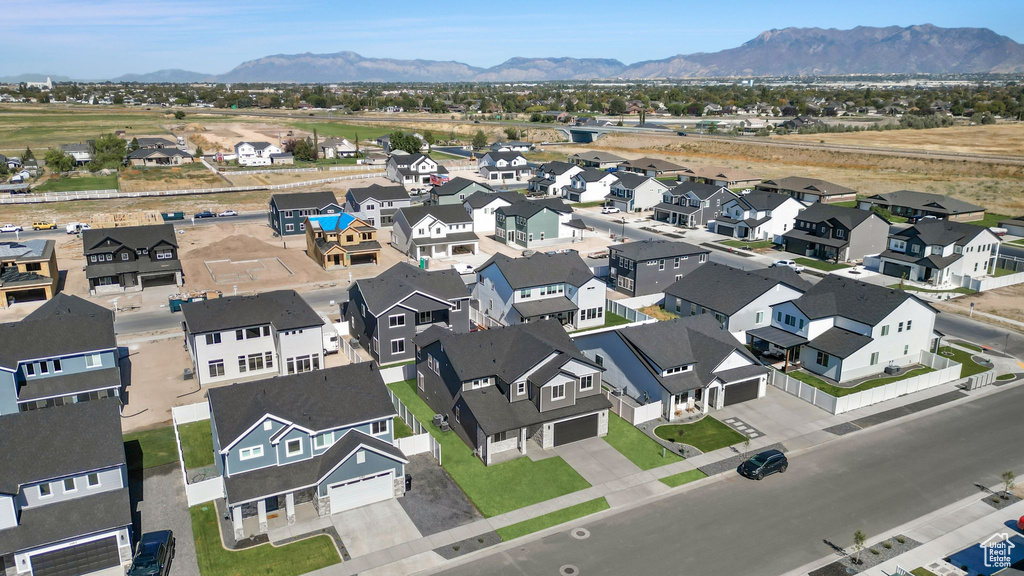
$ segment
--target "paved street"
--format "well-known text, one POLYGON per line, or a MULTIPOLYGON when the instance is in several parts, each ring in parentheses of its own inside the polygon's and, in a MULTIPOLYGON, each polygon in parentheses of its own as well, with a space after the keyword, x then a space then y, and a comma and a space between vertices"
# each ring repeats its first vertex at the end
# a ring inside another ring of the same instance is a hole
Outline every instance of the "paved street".
POLYGON ((982 496, 974 484, 994 485, 1003 470, 1024 471, 1024 456, 1015 440, 1024 432, 1024 419, 1019 418, 1024 388, 1019 387, 894 426, 870 429, 793 457, 788 473, 757 482, 733 476, 712 485, 595 521, 580 522, 592 533, 587 540, 575 540, 566 531, 450 569, 446 574, 557 574, 563 565, 575 565, 581 574, 691 574, 698 573, 776 575, 831 554, 826 540, 841 546, 850 546, 855 529, 874 536, 972 494, 982 496))

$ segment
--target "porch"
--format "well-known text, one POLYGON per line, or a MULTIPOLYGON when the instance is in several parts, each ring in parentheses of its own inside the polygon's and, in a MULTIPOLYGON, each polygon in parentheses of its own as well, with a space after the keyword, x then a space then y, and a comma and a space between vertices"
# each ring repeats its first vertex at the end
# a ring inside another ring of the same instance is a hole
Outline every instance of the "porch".
POLYGON ((802 364, 800 360, 800 351, 803 345, 809 343, 806 338, 773 326, 767 326, 747 331, 747 340, 752 352, 765 364, 773 367, 784 372, 799 369, 802 364))

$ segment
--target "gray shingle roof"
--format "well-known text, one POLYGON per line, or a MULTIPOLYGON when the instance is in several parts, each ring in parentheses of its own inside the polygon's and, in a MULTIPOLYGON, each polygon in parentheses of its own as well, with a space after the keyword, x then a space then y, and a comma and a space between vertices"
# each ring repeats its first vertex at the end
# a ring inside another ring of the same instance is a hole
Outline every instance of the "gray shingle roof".
POLYGON ((846 358, 873 341, 870 337, 859 334, 837 327, 831 327, 805 345, 809 347, 840 358, 846 358))
POLYGON ((14 370, 20 361, 112 349, 117 347, 114 332, 112 311, 74 296, 60 293, 21 321, 14 323, 0 324, 0 366, 14 370))
POLYGON ((918 238, 927 245, 937 245, 946 246, 954 243, 961 245, 968 243, 980 234, 984 233, 987 229, 983 227, 965 223, 937 219, 935 220, 923 220, 893 235, 906 239, 918 238))
POLYGON ((163 224, 84 230, 82 234, 82 239, 85 255, 96 253, 105 253, 110 251, 108 247, 97 248, 100 244, 104 243, 108 238, 114 242, 134 250, 144 248, 150 250, 158 244, 164 243, 177 248, 177 244, 173 224, 163 224))
POLYGON ((828 275, 792 303, 811 320, 833 316, 840 316, 869 325, 874 326, 907 300, 920 300, 908 293, 833 275, 828 275))
POLYGON ((521 152, 511 151, 490 151, 483 155, 489 157, 495 161, 504 160, 510 163, 515 160, 521 158, 526 159, 521 152))
POLYGON ((498 252, 477 269, 478 273, 494 263, 513 289, 517 289, 565 282, 577 287, 581 286, 593 278, 593 273, 576 251, 550 254, 538 252, 528 257, 513 258, 498 252))
POLYGON ((42 506, 27 507, 21 510, 17 527, 0 530, 0 556, 82 536, 130 526, 132 522, 130 497, 128 487, 83 497, 69 499, 42 506))
POLYGON ((462 392, 461 395, 484 433, 488 435, 521 428, 610 408, 612 404, 604 395, 600 394, 578 398, 574 405, 553 410, 539 411, 534 403, 528 400, 522 400, 510 403, 498 388, 490 386, 484 388, 462 392))
POLYGON ((403 207, 396 212, 402 213, 410 226, 414 226, 423 219, 429 216, 437 219, 447 224, 460 223, 472 223, 472 216, 468 214, 463 205, 459 204, 451 204, 437 206, 433 205, 427 206, 421 206, 403 207))
POLYGON ((818 223, 833 220, 852 230, 871 217, 881 218, 869 210, 865 210, 832 204, 813 203, 797 215, 797 220, 818 223))
POLYGON ((278 210, 287 210, 323 208, 331 204, 339 204, 334 192, 328 191, 319 191, 321 192, 291 193, 275 194, 271 196, 270 202, 276 206, 278 210))
POLYGON ((618 173, 609 172, 595 168, 588 168, 573 176, 573 178, 580 178, 585 182, 597 182, 609 176, 616 177, 618 173))
POLYGON ((609 246, 612 256, 618 255, 637 262, 641 262, 653 259, 670 258, 679 256, 709 253, 708 249, 684 242, 664 240, 645 240, 641 241, 631 242, 609 246))
POLYGON ((738 200, 745 208, 759 211, 774 210, 791 199, 789 196, 772 192, 758 190, 754 190, 748 193, 738 196, 738 200))
POLYGON ((469 204, 471 208, 477 209, 485 207, 496 199, 500 199, 504 200, 510 204, 520 201, 523 195, 520 192, 510 191, 488 192, 478 191, 472 194, 465 199, 464 204, 469 204))
POLYGON ((530 200, 520 195, 521 200, 513 203, 509 206, 497 209, 506 216, 522 216, 528 218, 532 217, 546 208, 557 213, 572 213, 574 209, 559 198, 550 198, 530 200))
POLYGON ((141 148, 131 152, 126 156, 130 159, 143 159, 155 156, 163 157, 164 156, 178 156, 192 158, 191 154, 177 148, 163 147, 165 148, 141 148))
POLYGON ((357 280, 349 292, 353 294, 358 290, 362 295, 370 312, 376 315, 382 314, 393 306, 417 291, 446 301, 470 296, 468 288, 456 270, 450 269, 429 271, 421 269, 408 263, 402 262, 397 264, 375 277, 357 280))
POLYGON ((985 208, 961 200, 938 194, 928 193, 909 190, 900 190, 895 192, 872 195, 866 199, 876 205, 899 206, 945 214, 957 214, 984 211, 985 208))
POLYGON ((574 164, 560 161, 554 161, 543 164, 540 168, 540 171, 546 173, 550 173, 554 175, 559 175, 578 167, 574 164))
POLYGON ((232 296, 182 304, 182 310, 188 331, 193 334, 228 330, 270 324, 279 331, 322 326, 324 322, 315 311, 293 290, 279 290, 254 295, 232 296))
POLYGON ((856 194, 856 191, 850 188, 819 179, 793 176, 777 179, 765 180, 757 186, 764 189, 786 191, 786 190, 810 193, 821 196, 828 196, 856 194))
POLYGON ((367 187, 352 188, 347 191, 346 196, 350 197, 357 203, 361 203, 369 199, 374 199, 378 201, 391 201, 410 200, 409 194, 403 186, 399 185, 394 185, 382 186, 378 184, 373 184, 367 187))
POLYGON ((683 170, 683 167, 668 161, 660 159, 648 157, 644 157, 634 160, 630 160, 620 163, 620 166, 626 168, 635 168, 644 170, 665 171, 676 171, 683 170))
MULTIPOLYGON (((641 174, 624 171, 617 171, 614 174, 618 181, 619 186, 625 189, 633 190, 650 180, 661 183, 654 178, 641 174)), ((662 187, 666 187, 663 183, 662 187)))
POLYGON ((371 362, 360 363, 214 388, 210 389, 208 393, 212 416, 215 422, 219 443, 223 450, 264 416, 270 414, 316 432, 355 423, 388 417, 396 414, 378 368, 371 362))
POLYGON ((668 193, 674 196, 680 196, 691 193, 701 200, 705 200, 716 194, 724 188, 722 187, 710 184, 697 183, 693 182, 682 182, 669 190, 668 193))
POLYGON ((781 274, 773 272, 771 276, 761 272, 783 270, 777 267, 760 270, 745 271, 725 265, 709 262, 697 268, 667 288, 664 292, 726 315, 731 315, 737 312, 765 293, 782 283, 801 291, 809 289, 811 284, 801 279, 792 269, 786 269, 791 277, 783 279, 781 274))
POLYGON ((619 163, 625 161, 626 159, 611 153, 605 152, 589 151, 585 151, 573 155, 572 158, 577 158, 591 162, 608 163, 619 163))
POLYGON ((450 180, 441 186, 432 189, 430 194, 435 194, 439 196, 452 196, 458 194, 468 187, 476 185, 488 190, 493 190, 488 184, 473 181, 462 177, 455 177, 450 180))

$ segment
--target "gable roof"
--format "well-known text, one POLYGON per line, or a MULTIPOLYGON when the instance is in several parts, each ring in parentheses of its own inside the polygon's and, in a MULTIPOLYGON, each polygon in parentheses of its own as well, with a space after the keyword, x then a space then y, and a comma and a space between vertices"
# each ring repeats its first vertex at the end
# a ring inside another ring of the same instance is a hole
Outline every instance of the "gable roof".
POLYGON ((701 200, 705 200, 709 198, 723 190, 725 190, 728 194, 733 195, 728 189, 718 185, 690 182, 680 182, 674 187, 668 190, 668 193, 674 196, 680 196, 691 193, 701 200))
POLYGON ((609 250, 634 261, 642 261, 688 255, 710 253, 709 249, 703 248, 686 242, 665 240, 646 240, 610 245, 609 250))
POLYGON ((594 168, 587 168, 571 177, 574 178, 580 178, 585 182, 597 182, 605 178, 610 176, 617 179, 617 172, 610 172, 594 168))
POLYGON ((626 159, 611 153, 595 151, 584 151, 572 155, 571 158, 577 158, 581 160, 600 163, 615 163, 617 164, 625 161, 626 159))
POLYGON ((626 171, 617 171, 614 174, 622 188, 629 189, 635 189, 649 181, 653 181, 663 188, 668 188, 668 186, 653 177, 626 171))
POLYGON ((520 194, 520 200, 513 202, 508 206, 498 208, 505 216, 521 216, 527 218, 531 217, 546 209, 550 210, 557 213, 572 213, 574 209, 559 198, 527 199, 520 194))
POLYGON ((382 186, 378 184, 372 184, 366 187, 351 188, 347 191, 346 196, 351 198, 355 203, 361 203, 367 200, 372 199, 379 201, 409 200, 410 196, 404 186, 398 185, 394 185, 382 186))
POLYGON ((491 265, 495 265, 513 289, 525 288, 563 282, 579 287, 594 278, 594 274, 576 251, 549 254, 538 252, 528 257, 513 258, 498 252, 476 270, 482 271, 491 265))
POLYGON ((399 208, 397 212, 403 214, 409 225, 413 226, 429 216, 447 224, 461 223, 472 223, 473 219, 461 204, 451 204, 447 205, 429 205, 405 207, 399 208))
POLYGON ((308 216, 307 219, 313 225, 324 231, 331 232, 339 232, 345 230, 355 223, 367 225, 351 214, 345 213, 329 214, 313 216, 308 216))
POLYGON ((722 314, 731 315, 737 312, 759 297, 780 284, 784 284, 799 291, 805 291, 811 287, 810 283, 800 278, 793 269, 778 267, 745 271, 722 264, 708 262, 692 271, 665 289, 665 294, 672 295, 722 314))
POLYGON ((835 205, 836 204, 813 203, 797 215, 797 220, 817 223, 831 221, 836 222, 851 230, 870 218, 875 217, 883 221, 885 220, 870 210, 861 210, 857 208, 835 205))
POLYGON ((798 202, 790 196, 762 190, 754 190, 748 193, 738 195, 736 199, 743 208, 758 211, 763 211, 774 210, 785 203, 791 201, 798 202))
POLYGON ((482 208, 488 205, 498 198, 512 204, 521 201, 523 195, 515 191, 500 191, 494 192, 476 191, 465 199, 464 204, 468 204, 471 208, 476 209, 482 208))
POLYGON ((130 159, 143 159, 156 156, 169 157, 178 156, 192 158, 191 154, 178 148, 165 147, 161 148, 140 148, 131 152, 126 156, 130 159))
POLYGON ((791 176, 784 178, 765 180, 758 186, 763 189, 778 190, 783 191, 787 190, 811 193, 822 196, 851 195, 857 194, 856 190, 826 181, 819 179, 796 176, 791 176))
POLYGON ((195 302, 185 303, 181 306, 188 332, 194 334, 243 328, 269 324, 279 331, 322 326, 324 320, 293 290, 279 290, 252 295, 231 296, 195 302))
POLYGON ((438 196, 452 196, 457 194, 469 187, 474 185, 479 186, 487 190, 493 190, 490 186, 484 183, 477 182, 461 177, 455 177, 439 187, 435 187, 431 190, 431 194, 435 194, 438 196))
POLYGON ((319 208, 323 208, 331 204, 338 205, 338 201, 334 193, 330 191, 318 191, 320 192, 292 193, 275 194, 271 196, 270 202, 276 206, 278 210, 289 210, 319 208))
POLYGON ((139 137, 135 139, 140 147, 166 146, 173 147, 177 146, 177 142, 163 137, 139 137))
POLYGON ((420 292, 446 301, 459 298, 468 298, 471 293, 457 270, 451 269, 428 271, 401 261, 376 277, 357 280, 349 292, 359 291, 370 312, 379 315, 415 292, 420 292))
POLYGON ((909 190, 899 190, 894 192, 871 195, 867 200, 874 204, 883 204, 893 206, 899 206, 945 214, 956 214, 986 211, 983 207, 943 195, 909 190))
POLYGON ((263 150, 273 146, 271 143, 263 141, 240 141, 235 146, 236 151, 240 147, 247 144, 252 146, 256 150, 263 150))
POLYGON ((577 165, 561 161, 551 161, 540 166, 540 172, 549 173, 556 175, 560 175, 574 169, 580 169, 577 165))
POLYGON ((165 243, 177 248, 177 245, 173 224, 161 224, 85 230, 82 235, 85 256, 97 252, 108 252, 107 248, 96 248, 101 244, 105 242, 108 238, 117 243, 132 249, 146 248, 150 249, 160 243, 165 243))
POLYGON ((913 225, 898 232, 892 236, 907 239, 917 238, 928 245, 937 245, 946 246, 952 244, 966 244, 982 233, 989 232, 987 228, 966 223, 938 219, 934 220, 922 220, 913 225))
POLYGON ((635 160, 628 160, 619 164, 620 167, 627 168, 634 168, 646 170, 661 171, 677 171, 684 170, 684 167, 665 160, 648 157, 643 157, 635 160))
POLYGON ((839 316, 873 326, 885 318, 894 310, 908 300, 914 300, 934 311, 930 306, 907 292, 891 289, 846 278, 836 275, 828 275, 792 303, 811 320, 835 316, 839 316))
POLYGON ((526 159, 521 152, 513 151, 493 151, 493 150, 485 153, 483 157, 489 157, 494 160, 504 160, 510 163, 520 158, 526 159))

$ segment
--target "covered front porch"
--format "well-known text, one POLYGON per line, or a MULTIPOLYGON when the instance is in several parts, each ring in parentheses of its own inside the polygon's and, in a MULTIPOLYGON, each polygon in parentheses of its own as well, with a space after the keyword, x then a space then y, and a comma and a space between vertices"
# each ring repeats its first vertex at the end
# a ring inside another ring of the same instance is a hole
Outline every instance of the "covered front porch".
POLYGON ((235 540, 241 540, 264 534, 272 530, 280 529, 298 523, 311 521, 322 516, 319 509, 316 488, 309 488, 228 507, 228 514, 235 540))
POLYGON ((432 239, 423 238, 413 239, 413 257, 417 259, 424 258, 451 258, 456 255, 477 254, 479 249, 479 239, 474 232, 451 234, 444 238, 432 239))
POLYGON ((663 203, 654 207, 654 220, 668 224, 686 227, 695 227, 700 224, 697 212, 698 209, 690 206, 686 206, 663 203))

